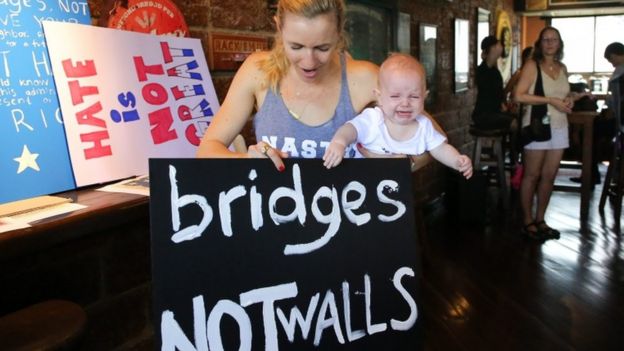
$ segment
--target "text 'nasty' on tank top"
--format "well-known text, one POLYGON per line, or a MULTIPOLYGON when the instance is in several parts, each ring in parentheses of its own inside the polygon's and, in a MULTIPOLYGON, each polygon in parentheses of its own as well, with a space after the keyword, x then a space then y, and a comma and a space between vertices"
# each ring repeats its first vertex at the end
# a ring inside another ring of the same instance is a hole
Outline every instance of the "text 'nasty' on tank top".
MULTIPOLYGON (((321 158, 338 128, 356 115, 351 100, 348 87, 345 58, 341 55, 341 83, 340 96, 334 114, 330 120, 318 126, 311 126, 304 124, 291 116, 281 96, 270 88, 268 89, 263 103, 254 117, 254 124, 257 142, 263 141, 278 149, 288 153, 290 157, 299 158, 321 158)), ((352 155, 351 150, 346 155, 352 155)))

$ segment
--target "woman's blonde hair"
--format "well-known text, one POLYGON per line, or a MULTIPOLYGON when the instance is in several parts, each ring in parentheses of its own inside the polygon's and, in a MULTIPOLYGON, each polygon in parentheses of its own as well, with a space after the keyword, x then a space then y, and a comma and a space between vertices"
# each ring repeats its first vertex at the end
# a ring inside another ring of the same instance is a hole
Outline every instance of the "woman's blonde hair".
MULTIPOLYGON (((345 20, 345 5, 343 0, 280 0, 277 5, 276 19, 278 25, 283 26, 285 14, 289 13, 301 16, 310 19, 322 14, 334 13, 336 17, 337 28, 339 39, 337 46, 337 50, 344 51, 347 45, 347 41, 344 28, 345 20)), ((278 28, 275 35, 273 47, 268 57, 259 62, 259 67, 266 75, 268 86, 275 91, 276 91, 280 81, 286 74, 290 64, 286 56, 282 38, 281 37, 281 28, 278 28)))

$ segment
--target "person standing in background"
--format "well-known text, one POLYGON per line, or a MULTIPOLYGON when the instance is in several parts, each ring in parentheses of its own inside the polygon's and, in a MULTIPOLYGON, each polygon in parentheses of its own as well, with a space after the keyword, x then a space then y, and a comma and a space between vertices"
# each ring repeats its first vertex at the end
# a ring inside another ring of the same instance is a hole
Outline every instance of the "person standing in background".
POLYGON ((523 224, 522 232, 531 239, 545 239, 560 238, 560 232, 546 224, 544 218, 553 189, 555 179, 564 150, 569 146, 568 125, 567 114, 572 112, 574 101, 570 93, 566 66, 562 63, 564 44, 558 30, 553 27, 545 27, 540 33, 538 38, 534 45, 533 59, 527 62, 522 70, 519 81, 514 93, 514 101, 526 105, 522 120, 522 126, 529 125, 532 105, 547 104, 547 114, 545 118, 549 121, 551 132, 551 139, 543 142, 533 141, 525 146, 523 155, 524 171, 520 190, 523 224), (542 76, 544 96, 535 95, 534 91, 538 72, 542 76), (537 196, 537 206, 533 214, 533 198, 537 196))
MULTIPOLYGON (((607 97, 606 104, 609 110, 603 110, 598 117, 594 119, 593 139, 595 144, 601 140, 612 140, 614 136, 618 133, 618 129, 623 129, 621 116, 624 87, 624 44, 617 42, 613 42, 606 47, 604 53, 604 58, 613 65, 615 69, 610 78, 608 90, 610 93, 607 97), (618 127, 618 120, 620 124, 618 127)), ((592 172, 592 187, 601 183, 601 177, 598 166, 602 156, 601 149, 594 146, 591 168, 592 172)), ((570 180, 576 183, 581 183, 582 179, 579 175, 578 177, 571 177, 570 180)), ((595 101, 591 100, 593 111, 597 107, 595 101)))
POLYGON ((481 43, 482 52, 481 56, 483 60, 476 70, 477 97, 475 107, 473 111, 472 117, 474 124, 477 128, 489 130, 494 129, 509 129, 513 117, 506 113, 505 97, 503 89, 503 81, 502 76, 497 67, 497 61, 501 56, 503 49, 501 42, 495 36, 491 35, 484 38, 481 43))
POLYGON ((611 92, 610 101, 607 101, 609 108, 612 109, 613 113, 620 125, 616 126, 620 131, 624 131, 624 122, 622 117, 622 113, 624 110, 624 44, 618 42, 614 42, 605 47, 604 57, 612 64, 615 69, 609 80, 609 91, 611 92))

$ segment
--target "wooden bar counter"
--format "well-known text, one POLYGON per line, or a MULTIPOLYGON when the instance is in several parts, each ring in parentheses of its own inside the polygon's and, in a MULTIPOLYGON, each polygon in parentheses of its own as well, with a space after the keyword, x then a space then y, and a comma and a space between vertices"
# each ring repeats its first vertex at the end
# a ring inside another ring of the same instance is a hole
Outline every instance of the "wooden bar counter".
POLYGON ((0 315, 4 315, 46 300, 61 299, 72 301, 82 306, 87 311, 88 319, 80 349, 91 350, 152 350, 151 340, 152 330, 150 319, 150 258, 149 213, 148 198, 144 196, 96 191, 91 188, 63 193, 57 195, 72 198, 73 202, 89 206, 84 209, 31 223, 32 227, 0 233, 0 315))

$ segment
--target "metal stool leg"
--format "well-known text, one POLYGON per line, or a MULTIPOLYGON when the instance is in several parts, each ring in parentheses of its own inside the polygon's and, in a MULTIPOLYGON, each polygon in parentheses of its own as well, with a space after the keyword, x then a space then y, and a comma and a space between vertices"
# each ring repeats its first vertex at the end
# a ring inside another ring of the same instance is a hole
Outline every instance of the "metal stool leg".
POLYGON ((614 215, 615 220, 615 224, 619 231, 621 217, 622 203, 624 187, 624 155, 620 154, 619 163, 619 173, 615 192, 614 215))
POLYGON ((473 156, 474 168, 476 170, 480 170, 480 164, 482 149, 482 139, 481 137, 477 137, 475 143, 473 156))
POLYGON ((621 212, 621 207, 622 193, 624 186, 623 181, 624 183, 624 145, 622 145, 622 134, 618 134, 615 139, 614 145, 613 154, 608 167, 604 182, 599 204, 599 211, 601 215, 604 215, 604 208, 607 199, 610 195, 614 195, 614 213, 617 227, 619 227, 621 212), (613 183, 616 186, 612 186, 613 183))
POLYGON ((614 148, 613 154, 608 166, 604 181, 599 203, 599 212, 604 215, 604 208, 608 194, 610 190, 612 179, 614 175, 614 170, 618 161, 618 149, 614 148))
POLYGON ((504 166, 504 159, 502 143, 503 143, 502 137, 500 138, 496 138, 494 142, 494 151, 496 154, 497 162, 497 166, 498 180, 501 193, 501 198, 503 202, 503 207, 506 208, 508 207, 508 203, 507 184, 505 171, 504 166))

